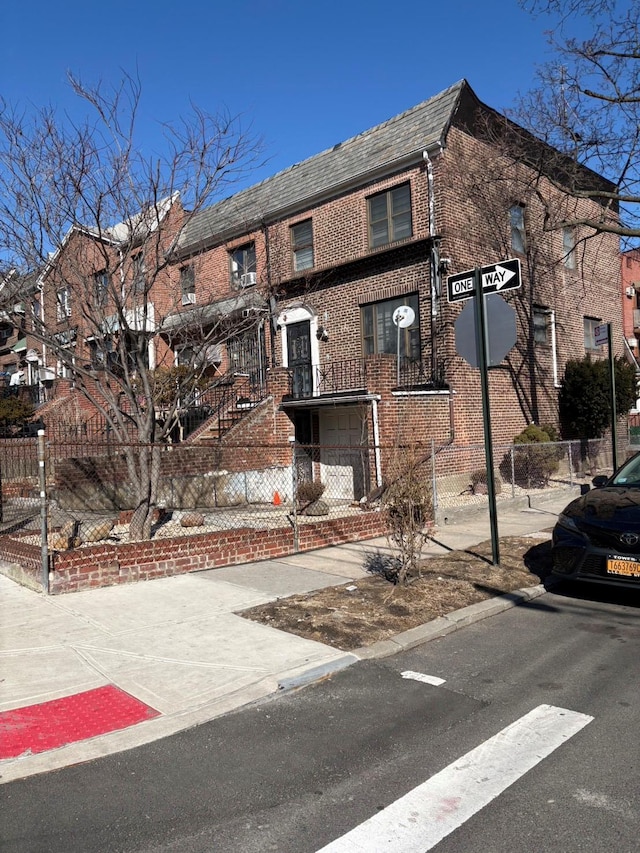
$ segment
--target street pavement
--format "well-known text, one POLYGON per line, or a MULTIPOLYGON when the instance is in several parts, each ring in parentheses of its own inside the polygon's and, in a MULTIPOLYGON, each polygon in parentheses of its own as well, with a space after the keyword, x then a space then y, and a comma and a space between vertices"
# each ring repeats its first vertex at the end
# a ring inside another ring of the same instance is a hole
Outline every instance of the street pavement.
MULTIPOLYGON (((49 597, 0 576, 1 615, 0 640, 0 782, 7 782, 133 748, 207 721, 282 690, 293 689, 322 678, 361 659, 388 655, 444 634, 544 592, 543 586, 479 603, 378 644, 349 653, 245 619, 236 614, 258 604, 364 578, 364 555, 373 552, 391 553, 385 538, 331 547, 272 560, 226 567, 146 582, 49 597)), ((558 513, 579 490, 566 488, 498 505, 499 536, 537 535, 552 526, 558 513)), ((467 509, 448 513, 447 523, 440 524, 424 552, 426 557, 469 547, 491 537, 487 511, 471 512, 467 509)))

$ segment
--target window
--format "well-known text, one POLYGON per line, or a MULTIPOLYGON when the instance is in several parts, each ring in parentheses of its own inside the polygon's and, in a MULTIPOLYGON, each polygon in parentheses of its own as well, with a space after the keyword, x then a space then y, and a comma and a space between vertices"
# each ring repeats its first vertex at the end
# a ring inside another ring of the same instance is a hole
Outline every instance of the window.
POLYGON ((576 269, 575 244, 575 230, 571 227, 564 227, 562 232, 563 246, 563 262, 566 269, 576 269))
POLYGON ((515 204, 510 209, 511 245, 513 250, 520 253, 524 253, 526 249, 525 228, 525 207, 521 204, 515 204))
POLYGON ((385 245, 412 236, 411 193, 409 184, 404 184, 386 192, 376 194, 368 199, 369 243, 371 248, 385 245))
POLYGON ((116 354, 113 349, 113 344, 110 338, 105 338, 99 341, 94 338, 88 340, 90 355, 90 360, 91 364, 94 369, 112 369, 116 362, 116 354))
POLYGON ((106 270, 104 270, 93 274, 93 283, 95 299, 97 305, 104 305, 107 298, 109 283, 109 276, 106 270))
POLYGON ((64 287, 57 291, 56 298, 56 311, 57 321, 60 322, 71 316, 70 291, 68 287, 64 287))
POLYGON ((379 353, 396 353, 398 344, 398 333, 400 337, 400 356, 413 361, 419 361, 421 356, 420 347, 419 310, 417 293, 412 295, 370 304, 362 307, 361 312, 363 343, 363 353, 367 355, 379 353), (410 327, 403 329, 397 328, 393 321, 393 314, 396 309, 404 305, 411 307, 415 314, 415 320, 410 327))
POLYGON ((599 351, 599 347, 596 345, 595 338, 595 328, 601 324, 601 320, 584 316, 584 346, 586 351, 599 351))
POLYGON ((144 292, 146 288, 146 266, 143 253, 139 251, 136 255, 132 256, 133 282, 134 292, 144 292))
POLYGON ((293 258, 293 268, 295 272, 313 268, 314 264, 312 220, 308 220, 295 225, 291 229, 291 239, 293 258))
POLYGON ((549 343, 549 313, 548 309, 534 306, 532 319, 533 331, 533 337, 534 343, 545 345, 549 343))
POLYGON ((196 302, 195 283, 195 271, 193 266, 187 266, 180 269, 180 284, 182 300, 182 305, 194 304, 196 302))
POLYGON ((191 346, 181 346, 175 350, 175 362, 177 366, 193 367, 194 362, 194 348, 191 346))
POLYGON ((231 280, 232 286, 237 288, 244 287, 256 284, 256 261, 255 244, 252 242, 236 249, 230 252, 230 260, 231 280))

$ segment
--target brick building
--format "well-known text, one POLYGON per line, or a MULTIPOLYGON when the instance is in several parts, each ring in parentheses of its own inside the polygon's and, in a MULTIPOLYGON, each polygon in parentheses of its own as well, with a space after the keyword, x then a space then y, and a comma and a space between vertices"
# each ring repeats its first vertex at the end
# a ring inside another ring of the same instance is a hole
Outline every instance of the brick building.
MULTIPOLYGON (((597 205, 565 194, 525 162, 510 159, 487 130, 498 115, 479 100, 465 80, 420 105, 194 215, 182 214, 178 201, 164 248, 168 262, 161 278, 145 291, 153 308, 149 341, 152 363, 206 364, 211 384, 196 401, 208 419, 192 431, 185 416, 180 437, 189 442, 284 443, 292 436, 309 451, 302 475, 322 478, 334 494, 357 499, 381 483, 389 447, 399 444, 472 444, 483 442, 480 377, 456 352, 455 323, 464 303, 447 301, 446 278, 450 274, 514 257, 521 261, 522 285, 504 296, 517 312, 517 343, 504 361, 489 372, 494 440, 508 442, 529 423, 557 423, 557 394, 566 361, 594 350, 593 330, 599 322, 612 322, 616 352, 622 353, 625 345, 621 320, 619 244, 614 234, 592 235, 575 228, 554 226, 597 205), (367 445, 376 447, 372 458, 361 451, 367 445), (396 326, 398 308, 407 322, 396 326)), ((76 322, 72 306, 62 318, 58 292, 55 311, 62 335, 75 328, 74 346, 92 350, 91 333, 76 322)), ((98 285, 103 266, 90 258, 92 280, 98 285)), ((112 251, 100 235, 99 257, 112 251)), ((95 247, 99 237, 83 234, 95 247)))

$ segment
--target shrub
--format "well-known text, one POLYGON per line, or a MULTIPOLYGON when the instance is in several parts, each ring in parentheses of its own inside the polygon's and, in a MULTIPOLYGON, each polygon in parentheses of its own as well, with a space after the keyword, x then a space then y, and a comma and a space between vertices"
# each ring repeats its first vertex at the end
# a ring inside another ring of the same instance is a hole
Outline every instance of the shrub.
POLYGON ((309 504, 319 500, 323 493, 324 493, 325 487, 321 482, 316 480, 317 481, 305 481, 298 484, 297 489, 297 498, 299 503, 304 504, 309 504))
MULTIPOLYGON (((547 431, 541 427, 532 424, 524 429, 521 433, 514 438, 514 444, 522 447, 515 450, 515 479, 517 484, 529 487, 543 487, 547 485, 552 474, 556 472, 559 467, 558 452, 547 431)), ((508 457, 504 457, 503 464, 508 457)))
MULTIPOLYGON (((471 486, 473 494, 486 493, 487 479, 487 474, 486 469, 479 469, 471 473, 471 486)), ((501 494, 502 484, 498 477, 494 477, 495 494, 501 494)))
POLYGON ((427 536, 426 526, 433 517, 433 500, 426 457, 420 456, 414 447, 397 452, 389 467, 390 478, 383 494, 382 502, 389 528, 388 541, 400 551, 398 559, 392 566, 394 578, 392 582, 403 584, 420 574, 420 563, 422 547, 427 536))

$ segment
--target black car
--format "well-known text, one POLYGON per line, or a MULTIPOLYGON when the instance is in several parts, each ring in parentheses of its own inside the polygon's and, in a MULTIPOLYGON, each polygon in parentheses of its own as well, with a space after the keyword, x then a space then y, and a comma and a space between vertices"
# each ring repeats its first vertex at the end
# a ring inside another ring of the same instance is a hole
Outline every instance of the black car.
POLYGON ((559 516, 552 537, 553 575, 569 580, 591 581, 626 586, 640 586, 640 452, 631 457, 612 477, 600 476, 593 479, 595 487, 571 502, 559 516))

